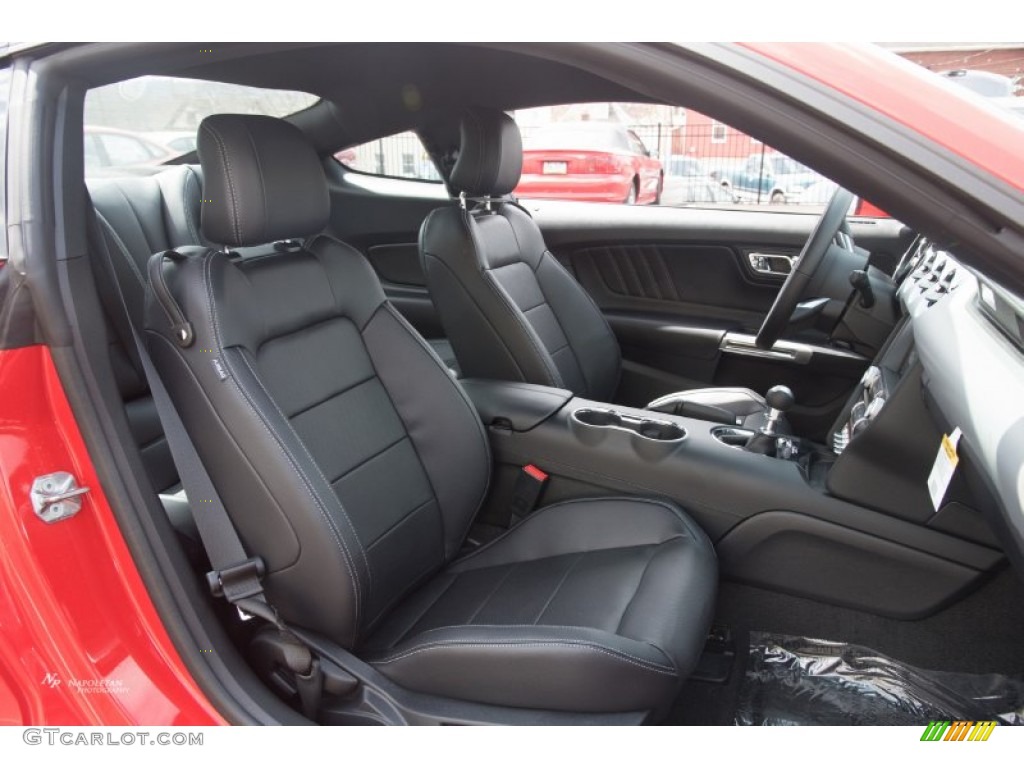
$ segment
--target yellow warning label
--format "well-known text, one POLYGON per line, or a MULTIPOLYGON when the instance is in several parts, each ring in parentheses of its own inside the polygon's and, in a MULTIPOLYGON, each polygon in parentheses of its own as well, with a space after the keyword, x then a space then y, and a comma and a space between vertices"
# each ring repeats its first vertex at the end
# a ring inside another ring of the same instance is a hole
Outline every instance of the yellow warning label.
POLYGON ((958 463, 957 446, 951 439, 949 435, 943 435, 942 443, 942 447, 949 462, 954 466, 958 463))

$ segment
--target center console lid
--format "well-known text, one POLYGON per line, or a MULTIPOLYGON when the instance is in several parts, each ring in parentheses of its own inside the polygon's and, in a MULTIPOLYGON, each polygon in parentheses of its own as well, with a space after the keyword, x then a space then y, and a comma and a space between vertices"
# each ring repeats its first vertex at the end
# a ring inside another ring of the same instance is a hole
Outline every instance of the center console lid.
POLYGON ((559 411, 574 396, 569 390, 525 383, 483 379, 462 379, 460 383, 475 405, 482 421, 487 426, 497 425, 506 427, 515 432, 529 431, 559 411))

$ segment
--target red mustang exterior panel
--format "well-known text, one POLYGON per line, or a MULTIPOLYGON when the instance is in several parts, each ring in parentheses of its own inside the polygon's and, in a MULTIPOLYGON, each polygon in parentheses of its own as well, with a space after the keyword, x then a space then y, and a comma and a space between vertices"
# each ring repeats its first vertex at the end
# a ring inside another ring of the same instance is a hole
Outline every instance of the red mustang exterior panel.
POLYGON ((961 96, 959 88, 931 75, 921 67, 873 45, 774 43, 745 43, 744 47, 808 77, 814 79, 911 129, 995 177, 1024 191, 1024 154, 1007 150, 1020 144, 1021 131, 1010 119, 993 106, 971 110, 969 119, 964 119, 962 100, 949 96, 952 88, 961 96))
POLYGON ((91 725, 210 725, 224 722, 193 681, 162 626, 107 503, 46 346, 0 351, 0 580, 0 724, 91 725), (28 493, 35 476, 68 470, 88 491, 78 515, 49 525, 34 513, 28 493))

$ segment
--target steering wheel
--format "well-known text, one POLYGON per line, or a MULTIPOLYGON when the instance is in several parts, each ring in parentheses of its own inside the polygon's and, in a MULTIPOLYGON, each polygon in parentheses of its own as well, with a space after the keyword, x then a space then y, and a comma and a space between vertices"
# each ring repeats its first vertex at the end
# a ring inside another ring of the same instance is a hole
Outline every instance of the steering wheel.
POLYGON ((848 231, 845 225, 847 213, 854 199, 854 194, 840 187, 834 193, 802 249, 795 267, 790 273, 780 289, 757 334, 755 342, 757 347, 764 349, 772 348, 785 329, 795 308, 825 260, 829 247, 841 232, 849 239, 848 231))

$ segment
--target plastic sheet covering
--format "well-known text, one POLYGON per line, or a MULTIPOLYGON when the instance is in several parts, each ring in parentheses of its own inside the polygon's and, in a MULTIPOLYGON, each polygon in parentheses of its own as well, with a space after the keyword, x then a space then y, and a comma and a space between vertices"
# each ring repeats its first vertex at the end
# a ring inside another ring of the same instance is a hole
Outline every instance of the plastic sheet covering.
POLYGON ((1024 725, 1024 680, 996 674, 975 674, 933 671, 913 667, 861 646, 807 638, 752 632, 746 675, 740 686, 735 723, 742 725, 925 725, 931 720, 995 720, 1003 724, 1024 725))

